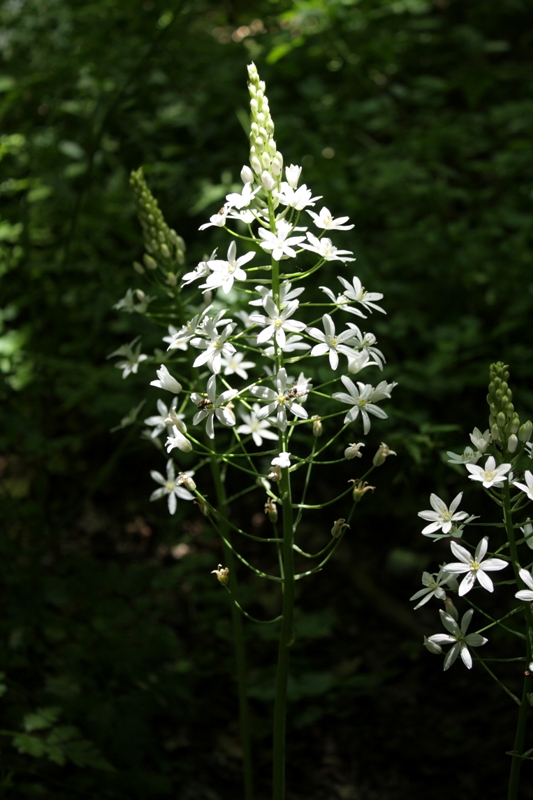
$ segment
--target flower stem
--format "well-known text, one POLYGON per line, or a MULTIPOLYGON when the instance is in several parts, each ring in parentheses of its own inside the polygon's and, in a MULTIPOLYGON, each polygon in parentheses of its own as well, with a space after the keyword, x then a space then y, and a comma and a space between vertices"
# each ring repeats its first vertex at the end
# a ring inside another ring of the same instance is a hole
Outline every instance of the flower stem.
MULTIPOLYGON (((253 782, 253 773, 251 747, 251 731, 249 707, 246 688, 246 657, 242 615, 232 600, 230 603, 234 643, 234 649, 239 710, 240 736, 243 758, 243 768, 244 800, 253 800, 254 795, 253 782)), ((229 569, 231 577, 233 595, 238 596, 238 588, 234 557, 230 546, 226 543, 230 533, 229 527, 226 521, 227 515, 227 503, 225 489, 220 472, 220 465, 217 458, 214 454, 211 460, 211 471, 215 486, 219 516, 218 522, 219 530, 223 535, 224 563, 229 569)))
MULTIPOLYGON (((532 677, 526 669, 524 680, 514 744, 508 788, 507 800, 517 800, 518 796, 520 776, 526 731, 530 705, 529 696, 531 692, 532 677)), ((508 538, 513 567, 517 583, 519 587, 523 586, 519 573, 520 566, 518 558, 512 515, 509 481, 506 481, 504 487, 503 505, 504 515, 504 520, 508 538)), ((531 633, 533 629, 533 619, 530 604, 525 602, 526 634, 526 665, 531 662, 531 633)))
MULTIPOLYGON (((294 594, 294 549, 293 513, 289 469, 283 469, 280 484, 283 515, 283 550, 282 554, 284 574, 283 591, 283 612, 279 643, 273 727, 273 800, 285 800, 285 741, 288 675, 290 647, 294 641, 293 622, 294 594)), ((286 434, 282 435, 282 448, 286 447, 286 434)))

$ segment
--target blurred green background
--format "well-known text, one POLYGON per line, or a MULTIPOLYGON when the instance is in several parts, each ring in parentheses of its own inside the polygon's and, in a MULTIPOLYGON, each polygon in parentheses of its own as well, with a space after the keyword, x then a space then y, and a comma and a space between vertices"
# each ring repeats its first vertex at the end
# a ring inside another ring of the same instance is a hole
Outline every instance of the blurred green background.
MULTIPOLYGON (((495 4, 458 0, 197 0, 5 0, 0 8, 0 106, 2 117, 0 199, 0 482, 2 514, 0 652, 0 787, 8 798, 236 800, 242 795, 228 602, 209 573, 218 562, 221 548, 201 516, 169 518, 164 504, 149 505, 150 469, 161 469, 162 457, 131 427, 110 432, 134 406, 147 399, 140 417, 155 413, 155 398, 147 387, 153 367, 123 380, 106 356, 140 334, 148 352, 160 345, 160 333, 139 315, 118 312, 111 307, 141 281, 131 266, 144 250, 127 179, 141 164, 169 224, 186 240, 191 265, 222 240, 217 232, 198 233, 198 226, 219 208, 248 157, 246 64, 254 59, 267 86, 278 143, 287 163, 303 164, 305 180, 336 216, 348 214, 356 226, 337 243, 356 252, 355 271, 369 290, 384 292, 387 315, 370 321, 388 360, 385 377, 398 381, 386 422, 373 425, 367 450, 385 440, 398 454, 376 474, 378 489, 365 503, 339 558, 300 588, 299 640, 294 649, 289 738, 288 800, 401 800, 428 793, 434 798, 502 797, 514 727, 512 710, 481 673, 458 664, 449 673, 421 647, 422 635, 440 629, 436 608, 412 612, 408 599, 419 586, 421 568, 435 568, 448 549, 422 539, 417 511, 427 508, 431 490, 448 500, 465 487, 465 509, 483 514, 483 497, 442 460, 444 450, 462 451, 475 424, 485 430, 488 363, 508 362, 519 414, 532 417, 533 9, 526 0, 495 4)), ((259 800, 268 797, 270 704, 275 641, 250 625, 250 694, 253 707, 259 800)), ((305 533, 312 542, 323 542, 332 522, 326 517, 305 533)), ((260 587, 256 604, 271 611, 276 600, 260 587)), ((249 598, 259 587, 244 583, 249 598)))

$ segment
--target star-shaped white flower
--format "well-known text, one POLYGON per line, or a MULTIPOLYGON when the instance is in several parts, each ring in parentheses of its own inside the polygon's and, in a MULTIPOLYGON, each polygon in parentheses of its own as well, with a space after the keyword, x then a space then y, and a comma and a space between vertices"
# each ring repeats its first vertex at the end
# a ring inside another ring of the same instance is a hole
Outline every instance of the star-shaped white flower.
POLYGON ((266 295, 263 302, 266 314, 264 315, 254 312, 249 317, 250 322, 264 327, 257 337, 257 344, 261 345, 274 338, 280 348, 284 349, 286 338, 286 333, 297 333, 303 331, 306 327, 305 323, 290 319, 297 309, 299 304, 297 300, 292 300, 287 303, 285 307, 280 310, 270 295, 266 295))
POLYGON ((242 360, 246 357, 242 352, 236 352, 222 359, 222 365, 224 369, 224 375, 229 375, 236 374, 243 379, 247 381, 248 375, 247 370, 255 367, 255 362, 242 360))
POLYGON ((262 446, 263 439, 278 440, 278 434, 270 430, 271 424, 267 419, 259 419, 257 415, 260 410, 259 403, 254 403, 250 412, 251 413, 239 412, 245 424, 239 426, 236 430, 239 434, 251 435, 256 446, 262 446))
POLYGON ((484 487, 489 488, 496 484, 505 482, 507 480, 506 475, 511 469, 512 465, 507 463, 502 464, 496 468, 496 462, 493 456, 489 456, 487 460, 484 468, 471 464, 466 464, 466 468, 470 472, 469 479, 477 481, 482 481, 484 487))
POLYGON ((321 196, 312 197, 312 191, 304 184, 295 190, 288 182, 281 182, 280 191, 274 191, 275 195, 281 204, 293 208, 299 212, 308 206, 314 206, 316 200, 321 199, 321 196))
POLYGON ((271 461, 271 465, 276 466, 276 465, 282 468, 289 468, 291 465, 290 458, 291 452, 281 452, 271 461))
POLYGON ((318 214, 312 211, 307 211, 313 218, 316 227, 326 230, 350 230, 354 228, 354 224, 348 225, 344 224, 350 219, 347 216, 334 219, 329 210, 324 206, 318 214))
POLYGON ((460 561, 444 565, 447 573, 454 574, 467 573, 459 585, 458 594, 462 596, 471 590, 477 579, 483 588, 490 592, 495 590, 491 579, 486 573, 490 571, 499 571, 507 566, 507 562, 498 558, 492 558, 482 561, 488 549, 488 537, 484 537, 478 544, 474 556, 465 548, 457 543, 452 541, 450 546, 453 553, 460 561))
POLYGON ((216 395, 216 376, 212 375, 209 379, 207 385, 207 398, 198 393, 191 393, 191 401, 197 406, 198 410, 193 419, 193 425, 197 425, 204 419, 206 419, 206 431, 209 438, 214 439, 214 415, 225 426, 230 427, 236 424, 235 416, 232 409, 224 406, 225 403, 229 403, 238 392, 237 390, 231 389, 224 392, 219 396, 216 395))
POLYGON ((531 574, 528 570, 521 568, 519 572, 520 577, 526 585, 528 589, 518 591, 515 595, 516 598, 521 600, 525 602, 533 602, 533 578, 531 574))
POLYGON ((418 591, 410 598, 410 601, 422 598, 419 603, 415 606, 414 610, 416 610, 429 601, 433 596, 440 600, 445 600, 446 593, 442 586, 445 585, 451 576, 442 569, 436 574, 430 574, 424 570, 422 577, 422 582, 425 588, 418 591))
POLYGON ((446 455, 448 456, 448 462, 454 464, 476 464, 482 454, 478 450, 474 451, 471 447, 467 446, 462 454, 456 454, 451 451, 447 451, 446 455))
POLYGON ((513 485, 518 488, 525 492, 529 499, 533 501, 533 474, 528 469, 524 474, 526 484, 521 483, 517 481, 513 481, 513 485))
POLYGON ((108 358, 119 356, 123 357, 127 360, 117 362, 114 366, 119 369, 122 369, 122 378, 125 379, 131 374, 136 374, 138 369, 139 364, 146 360, 148 356, 140 353, 141 347, 140 337, 136 337, 131 343, 120 347, 108 356, 108 358))
MULTIPOLYGON (((364 433, 367 434, 371 427, 371 423, 368 415, 371 414, 382 419, 387 419, 387 414, 379 407, 371 402, 373 393, 376 391, 370 384, 364 384, 357 381, 357 388, 351 379, 343 375, 341 379, 348 392, 337 392, 332 395, 333 399, 352 405, 352 407, 344 418, 344 424, 355 421, 360 412, 363 420, 364 433)), ((390 397, 390 393, 382 393, 384 397, 390 397)), ((383 398, 379 395, 376 400, 383 398)))
POLYGON ((177 507, 177 498, 191 501, 195 498, 188 490, 178 483, 179 479, 176 479, 173 460, 169 459, 166 466, 167 478, 163 477, 158 471, 151 471, 151 478, 161 485, 161 488, 156 489, 150 496, 150 501, 154 501, 166 495, 168 499, 168 506, 170 514, 174 514, 177 507))
POLYGON ((172 434, 167 439, 165 446, 168 453, 169 453, 176 448, 183 452, 192 452, 192 444, 184 435, 187 431, 186 425, 181 421, 183 420, 176 418, 179 416, 175 414, 173 415, 175 423, 172 427, 172 434))
POLYGON ((309 389, 309 381, 301 374, 295 386, 288 386, 288 380, 285 368, 280 368, 275 380, 275 390, 265 386, 254 386, 250 390, 255 397, 267 401, 268 405, 262 407, 256 414, 259 419, 263 419, 275 413, 278 428, 283 432, 287 427, 287 411, 289 410, 300 419, 308 419, 308 413, 297 401, 304 402, 307 397, 307 393, 309 389))
POLYGON ((308 231, 306 235, 310 244, 303 243, 301 247, 317 254, 326 261, 331 261, 338 260, 344 262, 355 261, 355 258, 351 258, 352 251, 339 249, 334 246, 329 238, 325 237, 319 239, 308 231))
MULTIPOLYGON (((154 428, 151 434, 151 438, 156 438, 168 427, 170 427, 170 423, 167 419, 169 415, 169 410, 163 401, 159 399, 157 402, 157 408, 159 412, 159 415, 155 415, 145 419, 144 423, 149 426, 154 428)), ((178 398, 174 398, 171 405, 171 409, 175 409, 178 398)), ((179 419, 182 419, 184 415, 177 415, 179 419)))
POLYGON ((323 320, 324 332, 317 328, 313 327, 306 329, 310 336, 320 342, 311 349, 311 356, 317 356, 329 353, 329 357, 330 365, 333 370, 337 369, 339 362, 339 352, 350 358, 356 357, 357 353, 349 346, 354 340, 354 334, 353 330, 346 330, 336 336, 335 325, 330 315, 324 313, 323 320))
POLYGON ((255 257, 255 252, 248 252, 236 259, 236 244, 233 240, 229 246, 226 261, 220 260, 215 260, 207 262, 211 272, 207 277, 205 283, 199 287, 207 291, 217 288, 221 288, 225 294, 229 293, 235 280, 246 281, 246 273, 241 267, 255 257))
POLYGON ((431 522, 421 531, 424 535, 433 533, 441 529, 445 535, 449 533, 454 522, 462 520, 468 516, 467 511, 455 512, 462 499, 463 493, 457 495, 448 508, 444 502, 435 494, 430 494, 430 501, 433 511, 423 511, 418 513, 418 516, 425 520, 431 522))
POLYGON ((214 322, 211 318, 207 318, 201 332, 206 338, 198 337, 191 340, 191 345, 204 351, 197 357, 193 363, 194 368, 206 364, 211 369, 214 374, 219 374, 222 366, 222 358, 230 358, 235 352, 235 347, 227 340, 236 326, 235 322, 230 323, 219 333, 214 322))
POLYGON ((281 219, 276 222, 276 233, 260 227, 258 231, 259 237, 263 240, 260 244, 263 250, 272 253, 272 258, 277 261, 285 257, 290 257, 294 258, 297 254, 293 247, 304 241, 305 236, 289 236, 293 230, 293 226, 284 219, 281 219))
POLYGON ((473 666, 472 658, 468 648, 480 646, 484 645, 488 640, 479 634, 475 633, 467 634, 468 628, 473 615, 473 609, 469 609, 463 616, 460 627, 451 615, 442 610, 439 612, 444 626, 449 632, 449 634, 438 634, 428 637, 428 643, 438 648, 432 651, 436 653, 442 644, 451 644, 453 645, 447 654, 444 661, 444 671, 448 670, 460 654, 463 663, 469 669, 473 666))

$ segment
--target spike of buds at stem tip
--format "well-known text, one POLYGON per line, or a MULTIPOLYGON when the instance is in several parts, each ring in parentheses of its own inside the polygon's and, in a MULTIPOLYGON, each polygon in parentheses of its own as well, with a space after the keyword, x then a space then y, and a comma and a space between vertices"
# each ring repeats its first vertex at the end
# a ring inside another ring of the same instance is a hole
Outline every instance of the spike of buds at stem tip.
POLYGON ((393 455, 398 455, 395 451, 390 450, 386 443, 381 443, 373 459, 373 465, 376 467, 381 466, 385 461, 388 456, 393 455))
POLYGON ((376 487, 370 485, 365 481, 352 479, 347 482, 354 484, 352 494, 354 502, 357 503, 361 500, 365 493, 371 490, 373 492, 376 487))
POLYGON ((340 518, 334 522, 333 526, 331 530, 331 534, 334 538, 338 538, 342 534, 345 529, 349 529, 351 527, 345 522, 345 518, 340 518))
POLYGON ((224 568, 219 564, 217 569, 212 571, 211 574, 215 574, 219 582, 222 586, 226 586, 229 581, 229 568, 224 568))

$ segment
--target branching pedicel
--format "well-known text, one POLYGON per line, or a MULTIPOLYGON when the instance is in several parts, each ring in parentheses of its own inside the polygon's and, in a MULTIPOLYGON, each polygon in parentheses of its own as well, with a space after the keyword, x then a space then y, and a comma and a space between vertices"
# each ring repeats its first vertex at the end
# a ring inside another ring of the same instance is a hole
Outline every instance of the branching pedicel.
MULTIPOLYGON (((363 331, 356 322, 381 309, 381 294, 366 291, 350 270, 338 275, 338 293, 323 285, 324 302, 305 302, 304 285, 326 262, 353 263, 351 251, 336 248, 328 234, 351 229, 347 217, 334 218, 326 207, 313 211, 318 200, 301 180, 301 166, 285 166, 277 147, 264 83, 253 64, 248 67, 251 114, 250 166, 241 168, 242 192, 227 194, 225 205, 200 228, 221 227, 233 238, 224 254, 215 251, 193 269, 182 268, 185 244, 164 221, 139 172, 132 176, 148 251, 144 265, 135 266, 171 298, 168 334, 164 339, 168 354, 151 385, 175 395, 170 407, 158 400, 159 415, 146 418, 153 442, 167 429, 166 450, 170 454, 165 477, 158 471, 151 474, 159 485, 150 499, 167 498, 170 514, 175 512, 178 502, 195 500, 223 539, 226 563, 212 571, 231 596, 235 609, 250 617, 239 603, 231 559, 235 556, 255 574, 283 585, 282 615, 264 623, 281 621, 274 721, 274 799, 284 797, 284 742, 289 649, 295 637, 293 626, 294 582, 323 568, 342 541, 358 502, 371 487, 363 480, 393 452, 383 443, 366 472, 346 486, 327 505, 346 516, 333 520, 330 539, 318 554, 309 554, 294 541, 304 511, 323 508, 307 499, 316 468, 362 457, 363 442, 352 443, 354 422, 368 434, 372 417, 387 418, 381 406, 397 384, 383 380, 374 385, 354 378, 371 366, 381 370, 385 360, 372 333, 363 331), (255 491, 273 528, 270 538, 251 535, 228 518, 226 488, 229 469, 241 475, 236 498, 255 491), (277 549, 279 573, 269 575, 248 562, 232 543, 233 534, 257 540, 277 549), (319 562, 298 575, 294 569, 294 552, 319 562), (176 474, 173 458, 178 454, 184 467, 194 467, 176 474), (207 497, 205 486, 215 482, 216 502, 207 497)), ((116 307, 149 315, 151 296, 132 290, 116 307)), ((127 377, 145 357, 136 343, 115 352, 128 360, 117 364, 127 377)), ((245 797, 252 797, 249 779, 245 797)))
POLYGON ((509 372, 507 366, 500 362, 491 365, 488 401, 490 412, 488 429, 483 433, 476 427, 470 437, 475 450, 468 446, 462 455, 448 454, 450 463, 464 463, 471 480, 481 483, 487 494, 503 512, 503 523, 477 523, 475 517, 458 510, 462 497, 462 492, 447 506, 435 493, 430 496, 431 510, 419 512, 419 516, 429 523, 421 533, 436 540, 449 538, 451 551, 456 560, 443 564, 437 574, 423 573, 422 580, 424 587, 413 595, 411 600, 418 600, 417 609, 434 598, 445 603, 439 614, 446 633, 438 633, 425 639, 424 644, 431 653, 442 655, 444 646, 451 645, 444 658, 445 671, 460 657, 468 669, 473 665, 473 654, 470 649, 485 645, 488 639, 481 634, 498 625, 520 641, 519 654, 495 660, 519 663, 524 678, 522 698, 518 698, 488 667, 487 660, 476 650, 474 656, 520 708, 514 748, 509 754, 512 758, 508 800, 517 798, 520 767, 523 759, 532 759, 533 749, 523 753, 528 711, 533 702, 532 688, 533 602, 532 552, 533 548, 533 525, 527 507, 533 499, 532 453, 530 441, 533 425, 529 420, 522 425, 512 403, 512 392, 508 385, 509 372), (494 592, 494 585, 489 573, 504 571, 504 584, 512 584, 514 597, 522 602, 497 620, 483 610, 478 609, 488 622, 476 632, 467 632, 477 606, 471 598, 476 590, 494 592), (496 528, 491 542, 496 542, 494 555, 488 558, 489 536, 481 536, 474 545, 462 538, 466 530, 481 525, 496 528), (459 620, 459 613, 448 593, 455 593, 471 606, 459 620), (513 624, 513 616, 522 623, 522 631, 513 624), (483 458, 485 462, 482 467, 476 463, 483 458))

